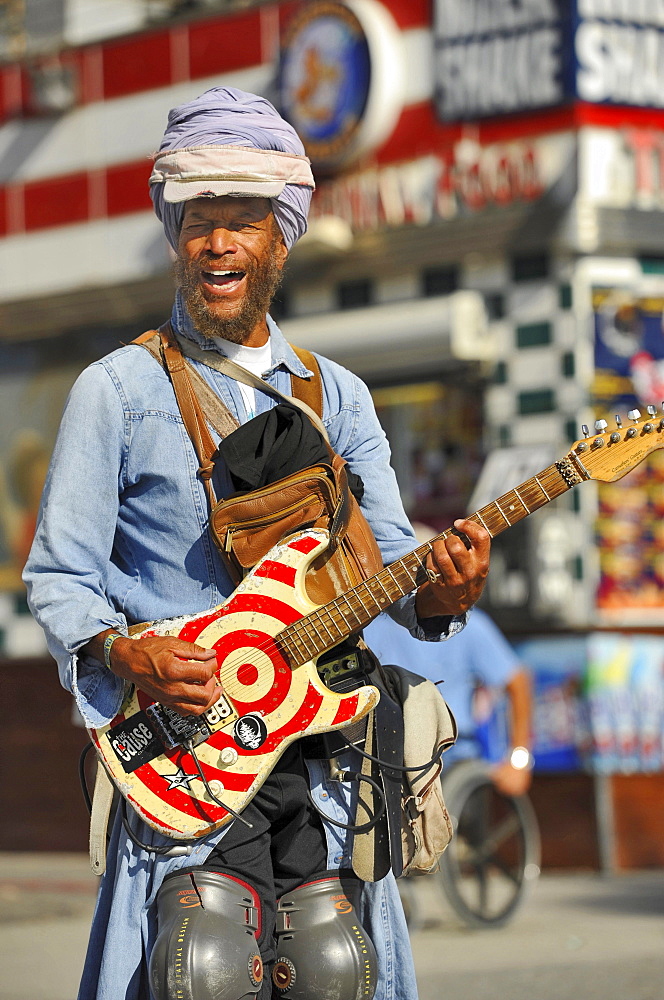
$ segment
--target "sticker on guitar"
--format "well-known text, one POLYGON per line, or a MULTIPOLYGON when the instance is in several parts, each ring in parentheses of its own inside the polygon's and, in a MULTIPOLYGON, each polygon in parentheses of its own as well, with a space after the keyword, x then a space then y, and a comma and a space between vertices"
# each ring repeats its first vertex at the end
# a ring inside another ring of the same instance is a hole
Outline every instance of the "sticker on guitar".
MULTIPOLYGON (((328 546, 328 533, 320 529, 299 532, 271 549, 224 603, 206 612, 149 623, 133 631, 134 638, 143 634, 172 635, 216 650, 218 676, 224 695, 204 716, 182 718, 131 686, 118 715, 105 727, 89 730, 98 754, 123 796, 150 826, 177 841, 202 837, 224 825, 251 800, 287 747, 298 738, 345 727, 365 716, 378 701, 379 691, 369 684, 347 693, 335 692, 326 687, 316 668, 317 658, 369 623, 376 615, 426 580, 425 562, 432 542, 428 542, 324 606, 315 606, 307 596, 305 580, 308 567, 328 546), (187 780, 172 780, 181 773, 187 780)), ((647 419, 634 409, 628 414, 631 424, 624 428, 619 418, 610 432, 605 421, 598 421, 593 436, 583 427, 585 437, 575 443, 567 455, 471 516, 493 537, 586 480, 608 482, 620 479, 664 443, 664 419, 656 419, 655 407, 649 407, 647 419)))

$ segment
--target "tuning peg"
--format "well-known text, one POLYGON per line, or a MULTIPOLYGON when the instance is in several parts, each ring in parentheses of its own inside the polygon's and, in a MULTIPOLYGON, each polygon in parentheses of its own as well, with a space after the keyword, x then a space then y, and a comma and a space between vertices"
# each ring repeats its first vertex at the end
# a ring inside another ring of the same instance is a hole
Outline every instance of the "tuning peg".
POLYGON ((589 427, 587 425, 583 424, 582 425, 582 432, 587 439, 590 435, 589 427))
POLYGON ((615 419, 616 425, 620 430, 622 427, 622 419, 620 414, 615 414, 615 419))
POLYGON ((627 414, 628 418, 636 422, 640 419, 641 415, 640 411, 637 409, 629 410, 627 414))
POLYGON ((602 419, 595 420, 595 428, 596 432, 601 433, 606 430, 608 425, 606 420, 602 419))
POLYGON ((656 415, 657 411, 655 406, 651 404, 647 406, 647 411, 650 417, 654 417, 656 415))

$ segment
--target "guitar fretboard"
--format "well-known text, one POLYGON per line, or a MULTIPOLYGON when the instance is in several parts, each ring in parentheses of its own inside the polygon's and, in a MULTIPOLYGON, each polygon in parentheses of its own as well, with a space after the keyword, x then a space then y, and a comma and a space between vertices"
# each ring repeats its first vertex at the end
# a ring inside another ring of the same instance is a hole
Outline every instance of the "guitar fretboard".
MULTIPOLYGON (((455 529, 451 528, 423 544, 349 591, 284 629, 278 636, 278 641, 293 667, 309 661, 322 654, 367 625, 382 611, 426 581, 427 577, 425 563, 434 541, 447 538, 455 529)), ((554 464, 470 516, 469 519, 482 525, 492 538, 558 497, 571 488, 559 470, 558 465, 554 464)))

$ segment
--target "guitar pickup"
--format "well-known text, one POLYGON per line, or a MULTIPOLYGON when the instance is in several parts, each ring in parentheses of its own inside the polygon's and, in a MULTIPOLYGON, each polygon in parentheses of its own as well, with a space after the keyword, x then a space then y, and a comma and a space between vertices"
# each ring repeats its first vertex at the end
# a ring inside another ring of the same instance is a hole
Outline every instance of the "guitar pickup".
POLYGON ((157 703, 153 703, 145 709, 157 735, 163 744, 166 750, 172 750, 179 746, 184 746, 191 741, 196 746, 206 740, 211 734, 210 728, 202 717, 192 715, 182 716, 169 707, 157 703))
POLYGON ((234 714, 233 709, 226 697, 222 694, 216 703, 203 713, 202 717, 210 728, 213 729, 217 727, 227 720, 234 714))

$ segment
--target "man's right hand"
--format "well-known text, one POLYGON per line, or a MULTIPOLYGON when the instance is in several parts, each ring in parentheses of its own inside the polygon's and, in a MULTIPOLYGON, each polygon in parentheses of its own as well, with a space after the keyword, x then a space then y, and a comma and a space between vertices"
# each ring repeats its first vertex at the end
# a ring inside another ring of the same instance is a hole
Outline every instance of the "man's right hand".
MULTIPOLYGON (((148 636, 135 638, 120 637, 114 640, 110 654, 110 668, 114 674, 134 684, 152 699, 173 709, 182 715, 200 715, 217 701, 221 694, 221 686, 215 673, 217 664, 215 651, 169 636, 148 636)), ((112 629, 95 637, 86 645, 86 651, 103 663, 103 641, 112 629)))

